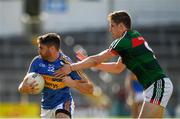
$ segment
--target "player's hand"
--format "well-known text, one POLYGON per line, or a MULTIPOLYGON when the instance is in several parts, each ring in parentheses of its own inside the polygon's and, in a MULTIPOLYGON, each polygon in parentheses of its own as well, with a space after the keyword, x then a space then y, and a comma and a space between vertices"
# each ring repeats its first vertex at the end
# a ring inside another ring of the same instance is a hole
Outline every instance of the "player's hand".
POLYGON ((33 81, 33 82, 29 84, 28 82, 27 84, 27 79, 25 79, 23 85, 22 83, 22 88, 24 89, 22 89, 24 93, 32 94, 37 90, 39 89, 37 88, 36 88, 38 84, 37 85, 36 81, 33 81))
POLYGON ((63 77, 65 75, 69 74, 71 71, 71 66, 68 64, 63 64, 65 65, 61 68, 55 71, 54 75, 57 77, 63 77))
POLYGON ((87 56, 83 54, 83 52, 79 50, 79 51, 76 52, 76 56, 80 61, 86 59, 87 57, 87 56))
POLYGON ((66 76, 62 78, 61 78, 63 83, 67 86, 70 87, 74 87, 75 86, 75 82, 70 76, 66 76))

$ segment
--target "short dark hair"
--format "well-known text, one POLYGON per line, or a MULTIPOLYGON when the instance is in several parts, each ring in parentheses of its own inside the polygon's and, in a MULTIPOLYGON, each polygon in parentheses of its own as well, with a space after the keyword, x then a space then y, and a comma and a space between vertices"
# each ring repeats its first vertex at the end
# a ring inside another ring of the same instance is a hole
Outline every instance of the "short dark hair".
POLYGON ((55 33, 48 33, 44 35, 38 37, 37 42, 44 45, 51 46, 55 46, 55 47, 58 51, 60 47, 60 41, 61 39, 59 35, 55 33))
POLYGON ((109 21, 113 21, 117 24, 122 23, 124 24, 126 28, 131 29, 131 18, 129 14, 127 12, 123 11, 116 11, 114 12, 113 12, 108 15, 108 19, 109 21))

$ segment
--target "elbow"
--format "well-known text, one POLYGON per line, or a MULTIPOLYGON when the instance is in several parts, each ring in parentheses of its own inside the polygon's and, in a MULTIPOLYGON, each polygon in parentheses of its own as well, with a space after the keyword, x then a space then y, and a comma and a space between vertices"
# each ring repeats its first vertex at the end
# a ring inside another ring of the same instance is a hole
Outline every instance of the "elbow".
POLYGON ((125 65, 117 65, 114 70, 114 73, 117 74, 121 73, 125 68, 125 65))
POLYGON ((114 74, 118 74, 122 72, 122 70, 114 70, 113 72, 114 74))
POLYGON ((22 84, 20 84, 18 88, 18 90, 21 94, 22 92, 22 84))
POLYGON ((111 70, 110 73, 117 74, 121 73, 123 70, 121 68, 117 67, 115 67, 112 72, 111 70))

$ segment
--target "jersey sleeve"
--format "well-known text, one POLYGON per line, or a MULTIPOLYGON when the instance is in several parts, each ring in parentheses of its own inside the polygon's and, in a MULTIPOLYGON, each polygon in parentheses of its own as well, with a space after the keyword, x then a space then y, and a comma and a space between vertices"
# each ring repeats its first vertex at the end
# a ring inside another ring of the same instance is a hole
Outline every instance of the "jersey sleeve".
POLYGON ((111 43, 111 45, 109 47, 109 51, 113 52, 112 53, 117 55, 117 54, 121 55, 121 51, 123 51, 130 48, 131 46, 130 38, 129 40, 128 38, 124 36, 124 37, 117 39, 111 43))
POLYGON ((62 57, 61 57, 63 61, 67 64, 69 64, 74 63, 72 61, 68 56, 61 52, 62 57))
POLYGON ((121 45, 120 47, 121 44, 119 42, 121 41, 119 39, 115 39, 117 40, 113 41, 109 47, 109 50, 112 54, 117 55, 119 51, 120 50, 121 50, 121 45), (120 48, 120 49, 119 49, 119 48, 120 48))
POLYGON ((79 73, 77 72, 79 71, 73 71, 68 75, 74 80, 81 80, 82 79, 79 73))
MULTIPOLYGON (((82 79, 79 73, 77 72, 79 71, 73 71, 68 75, 74 80, 81 80, 82 79)), ((62 53, 61 53, 63 60, 65 64, 70 64, 74 62, 69 58, 69 57, 62 53)))

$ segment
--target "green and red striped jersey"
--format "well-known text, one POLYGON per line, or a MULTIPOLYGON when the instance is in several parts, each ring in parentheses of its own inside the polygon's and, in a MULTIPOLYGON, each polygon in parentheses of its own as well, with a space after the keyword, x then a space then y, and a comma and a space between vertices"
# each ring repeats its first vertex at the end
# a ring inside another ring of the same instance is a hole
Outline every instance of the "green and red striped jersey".
POLYGON ((126 31, 122 37, 112 42, 109 48, 109 50, 117 55, 120 55, 122 59, 122 61, 126 66, 129 69, 137 76, 139 82, 143 85, 144 89, 145 89, 151 85, 151 84, 160 79, 165 77, 166 76, 164 72, 158 62, 152 50, 149 46, 148 44, 140 34, 140 33, 134 30, 128 30, 130 31, 126 31))

